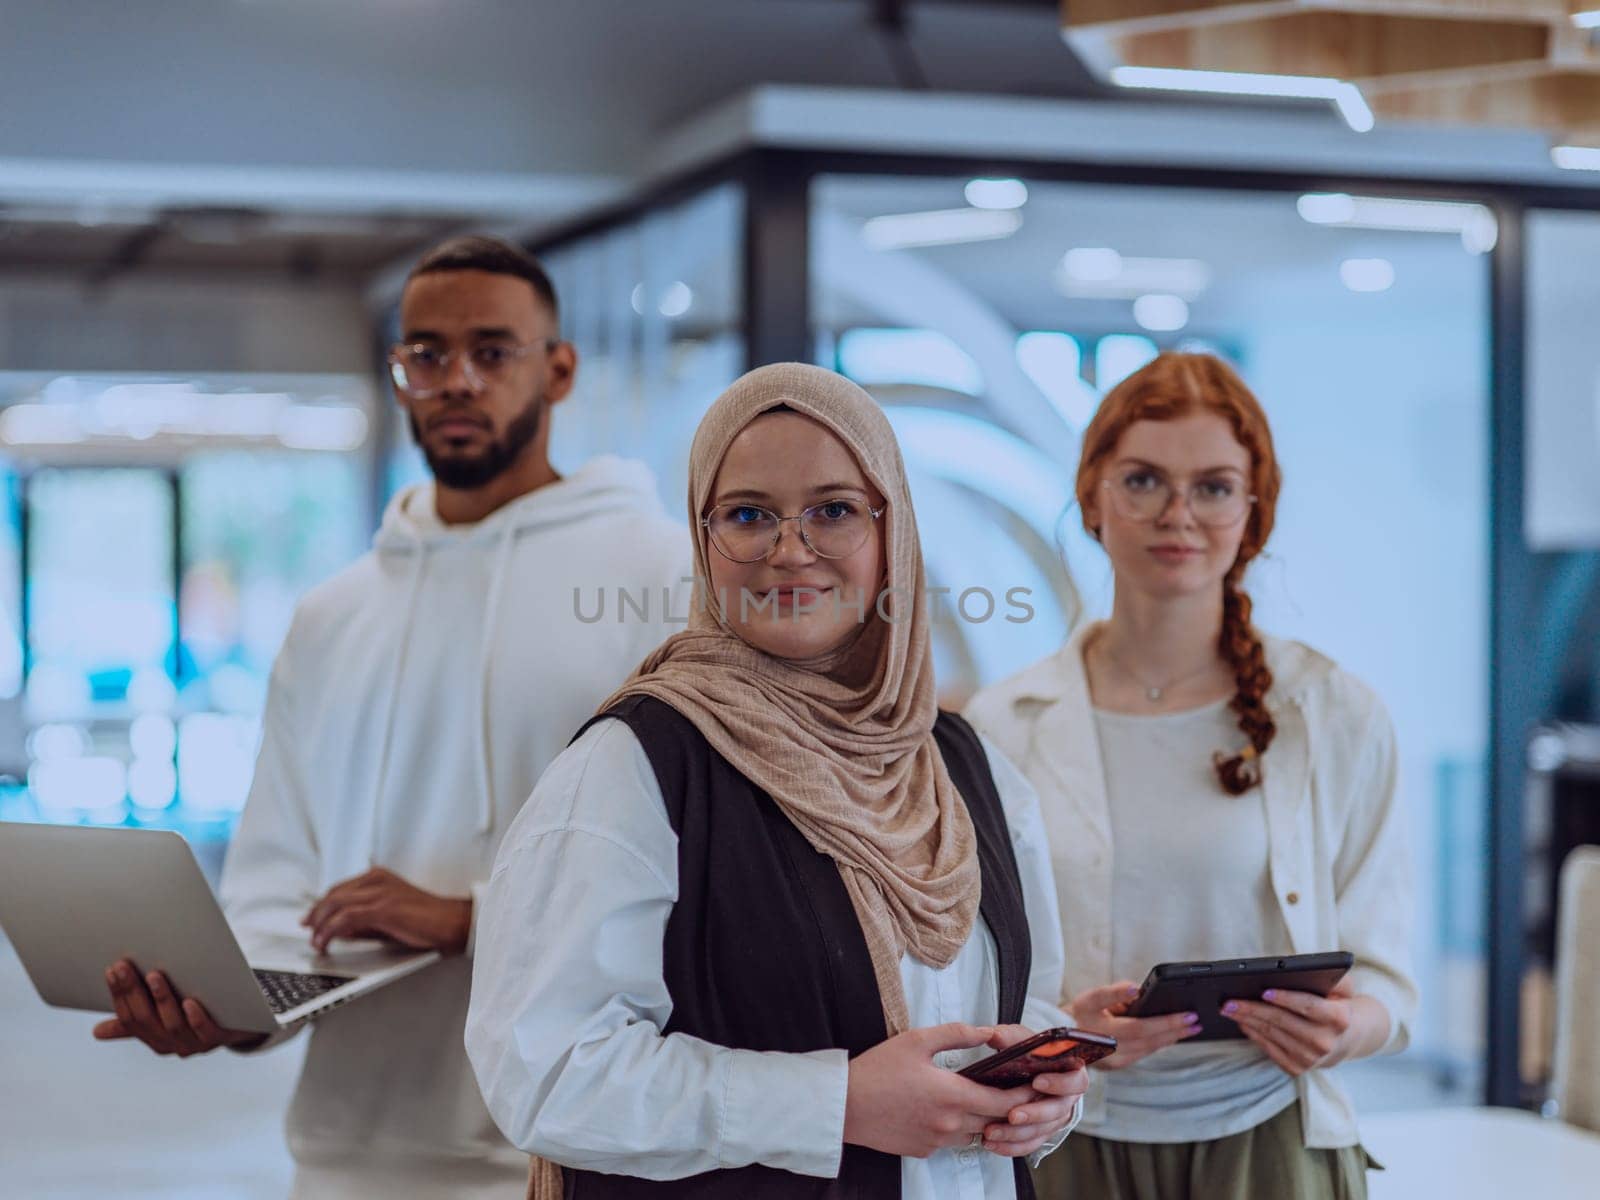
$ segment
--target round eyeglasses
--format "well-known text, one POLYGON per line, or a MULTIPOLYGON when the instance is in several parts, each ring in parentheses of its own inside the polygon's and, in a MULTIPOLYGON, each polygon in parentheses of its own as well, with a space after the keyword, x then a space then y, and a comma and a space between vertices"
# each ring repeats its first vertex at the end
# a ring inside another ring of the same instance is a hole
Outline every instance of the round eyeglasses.
POLYGON ((712 509, 701 522, 716 550, 731 561, 742 563, 756 562, 766 558, 778 544, 783 523, 797 521, 803 543, 819 557, 829 559, 845 558, 859 550, 866 541, 874 522, 886 511, 886 506, 874 509, 863 502, 849 499, 833 499, 810 506, 797 516, 785 517, 765 508, 748 504, 725 504, 712 509))
MULTIPOLYGON (((1177 485, 1162 473, 1146 468, 1129 468, 1104 480, 1103 484, 1117 510, 1125 519, 1147 523, 1156 521, 1169 509, 1178 490, 1177 485)), ((1256 496, 1248 493, 1244 481, 1230 473, 1194 480, 1183 489, 1185 504, 1196 523, 1207 528, 1228 528, 1242 520, 1257 500, 1256 496)))
POLYGON ((503 341, 484 341, 463 350, 446 350, 426 342, 394 345, 387 356, 392 380, 398 389, 410 396, 426 399, 445 388, 454 360, 461 359, 463 376, 469 389, 482 391, 503 379, 520 359, 537 349, 551 350, 561 343, 559 338, 546 338, 520 344, 503 341))

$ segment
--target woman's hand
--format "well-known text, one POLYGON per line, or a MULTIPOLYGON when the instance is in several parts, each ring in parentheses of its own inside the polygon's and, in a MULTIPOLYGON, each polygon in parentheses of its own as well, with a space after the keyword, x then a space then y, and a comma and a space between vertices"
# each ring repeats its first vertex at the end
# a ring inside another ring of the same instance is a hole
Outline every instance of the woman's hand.
MULTIPOLYGON (((1039 1074, 1031 1080, 1032 1100, 1009 1111, 1005 1122, 989 1124, 984 1131, 984 1149, 1004 1157, 1025 1157, 1038 1151, 1070 1123, 1079 1100, 1087 1089, 1088 1079, 1087 1071, 1080 1067, 1070 1072, 1039 1074)), ((998 1051, 1033 1036, 1033 1031, 1019 1025, 998 1026, 988 1044, 998 1051)))
POLYGON ((1119 1042, 1116 1052, 1094 1065, 1097 1069, 1114 1070, 1125 1068, 1158 1051, 1200 1033, 1200 1020, 1197 1013, 1191 1012, 1145 1018, 1127 1017, 1123 1015, 1139 993, 1139 987, 1128 980, 1110 985, 1085 990, 1073 999, 1070 1010, 1077 1027, 1112 1036, 1119 1042))
POLYGON ((1325 998, 1299 991, 1267 990, 1260 1001, 1236 1000, 1224 1004, 1221 1014, 1235 1021, 1250 1041, 1260 1047, 1276 1065, 1292 1076, 1375 1053, 1389 1037, 1389 1015, 1381 1003, 1369 997, 1356 996, 1344 980, 1325 998))
POLYGON ((892 1037, 850 1061, 844 1127, 844 1141, 898 1156, 924 1158, 942 1148, 969 1145, 994 1122, 1008 1123, 1012 1111, 1037 1108, 1038 1095, 1030 1086, 1001 1090, 981 1085, 934 1064, 933 1057, 940 1052, 994 1044, 997 1029, 954 1023, 914 1030, 892 1037))

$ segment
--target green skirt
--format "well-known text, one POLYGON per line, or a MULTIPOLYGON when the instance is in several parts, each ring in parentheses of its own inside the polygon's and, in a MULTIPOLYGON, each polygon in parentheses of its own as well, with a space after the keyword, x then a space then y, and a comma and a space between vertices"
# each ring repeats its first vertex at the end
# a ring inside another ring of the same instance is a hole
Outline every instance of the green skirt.
POLYGON ((1185 1143, 1144 1143, 1112 1141, 1074 1132, 1033 1171, 1038 1200, 1367 1200, 1366 1169, 1381 1168, 1359 1145, 1340 1149, 1310 1149, 1303 1146, 1298 1102, 1266 1122, 1244 1132, 1217 1140, 1185 1143))

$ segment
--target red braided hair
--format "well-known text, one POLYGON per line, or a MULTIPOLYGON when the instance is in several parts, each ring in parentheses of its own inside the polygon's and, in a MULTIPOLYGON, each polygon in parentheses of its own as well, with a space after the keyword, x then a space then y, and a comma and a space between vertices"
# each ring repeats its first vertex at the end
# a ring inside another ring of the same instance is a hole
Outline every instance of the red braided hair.
POLYGON ((1223 580, 1223 619, 1217 648, 1233 671, 1237 688, 1230 706, 1248 743, 1240 752, 1213 756, 1220 785, 1231 795, 1240 795, 1260 782, 1262 758, 1276 735, 1276 724, 1264 700, 1273 683, 1260 636, 1251 623, 1252 602, 1240 583, 1248 565, 1262 550, 1273 528, 1281 478, 1268 422, 1259 402, 1233 369, 1213 355, 1165 352, 1113 388, 1103 400, 1085 433, 1076 483, 1076 495, 1089 533, 1098 534, 1087 522, 1103 465, 1113 454, 1125 431, 1140 420, 1171 420, 1206 411, 1223 417, 1251 458, 1251 492, 1256 496, 1236 559, 1223 580))

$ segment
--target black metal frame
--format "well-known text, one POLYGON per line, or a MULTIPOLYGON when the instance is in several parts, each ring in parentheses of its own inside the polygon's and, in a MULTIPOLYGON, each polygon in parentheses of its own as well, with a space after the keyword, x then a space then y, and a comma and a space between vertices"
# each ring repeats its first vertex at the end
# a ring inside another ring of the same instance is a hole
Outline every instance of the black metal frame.
POLYGON ((1001 176, 1053 182, 1260 192, 1375 192, 1383 195, 1483 203, 1497 212, 1500 240, 1489 256, 1489 499, 1490 677, 1488 842, 1491 858, 1486 909, 1488 940, 1487 1103, 1512 1106, 1526 1102, 1519 1076, 1520 986, 1524 965, 1524 742, 1539 718, 1527 647, 1541 607, 1535 559, 1524 541, 1524 367, 1526 292, 1526 214, 1532 209, 1600 210, 1600 186, 1519 185, 1481 176, 1433 178, 1309 171, 1107 164, 1008 157, 754 148, 654 185, 634 198, 533 241, 537 253, 620 224, 723 182, 739 182, 745 193, 743 281, 748 365, 810 357, 809 255, 810 186, 820 175, 1001 176))
POLYGON ((21 650, 21 671, 19 681, 24 687, 32 665, 30 629, 32 618, 28 580, 28 566, 33 536, 31 510, 28 492, 30 480, 28 471, 15 474, 11 485, 13 489, 12 499, 15 504, 18 535, 18 569, 17 574, 19 627, 18 634, 21 650))
POLYGON ((1500 205, 1501 235, 1491 261, 1490 533, 1489 778, 1487 923, 1489 951, 1485 1094, 1491 1104, 1520 1104, 1524 1099, 1519 1067, 1522 980, 1525 951, 1524 878, 1526 869, 1524 804, 1526 740, 1539 717, 1533 706, 1528 653, 1537 605, 1531 559, 1524 537, 1526 207, 1515 200, 1500 205))
POLYGON ((169 675, 180 688, 187 680, 183 651, 182 590, 185 567, 185 543, 184 488, 181 471, 174 466, 164 473, 167 480, 171 506, 170 523, 171 551, 169 566, 173 587, 172 648, 169 675))

